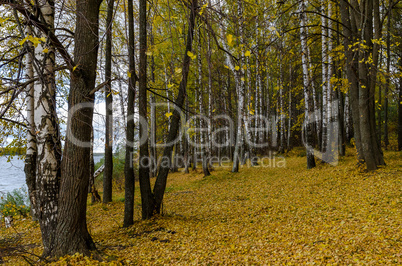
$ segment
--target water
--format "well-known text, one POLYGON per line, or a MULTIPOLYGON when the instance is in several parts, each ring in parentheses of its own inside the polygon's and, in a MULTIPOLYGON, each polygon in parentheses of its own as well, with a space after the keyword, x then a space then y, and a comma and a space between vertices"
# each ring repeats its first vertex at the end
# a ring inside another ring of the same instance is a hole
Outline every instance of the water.
POLYGON ((5 192, 10 192, 15 189, 18 189, 26 185, 25 181, 24 166, 24 161, 15 157, 8 162, 7 163, 8 157, 6 156, 0 156, 0 192, 7 193, 5 192))
MULTIPOLYGON (((24 168, 24 160, 18 159, 16 156, 7 163, 8 157, 6 156, 0 156, 0 193, 5 193, 10 192, 15 189, 18 189, 22 187, 26 187, 24 168)), ((95 163, 99 162, 103 157, 103 155, 95 155, 94 158, 95 163)))

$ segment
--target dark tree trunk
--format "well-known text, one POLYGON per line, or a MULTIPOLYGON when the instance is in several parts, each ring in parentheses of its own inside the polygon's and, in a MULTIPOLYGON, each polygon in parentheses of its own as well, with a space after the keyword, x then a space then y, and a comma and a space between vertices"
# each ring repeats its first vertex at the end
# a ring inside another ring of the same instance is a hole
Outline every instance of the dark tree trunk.
MULTIPOLYGON (((190 158, 189 153, 189 145, 187 137, 187 134, 182 134, 184 135, 183 139, 184 151, 184 167, 185 167, 184 171, 187 175, 189 172, 189 168, 190 164, 189 159, 190 158)), ((189 114, 188 109, 189 111, 189 106, 188 95, 186 94, 185 104, 186 114, 186 121, 190 120, 189 119, 189 114)), ((187 133, 187 130, 186 131, 187 133)))
POLYGON ((107 203, 112 202, 112 191, 113 183, 112 185, 113 171, 113 96, 111 88, 111 82, 112 54, 112 32, 113 18, 114 0, 108 0, 107 14, 106 25, 106 39, 105 72, 105 78, 107 83, 105 87, 106 109, 106 121, 105 144, 105 168, 103 176, 103 203, 107 203))
POLYGON ((147 47, 147 0, 139 0, 139 35, 140 41, 139 56, 140 60, 139 65, 139 105, 140 129, 139 135, 140 139, 139 168, 139 178, 141 195, 142 213, 142 218, 145 219, 152 217, 154 209, 154 201, 150 181, 149 162, 148 139, 147 103, 147 57, 146 53, 147 47))
POLYGON ((345 156, 346 150, 346 138, 345 125, 344 120, 345 122, 344 116, 345 118, 344 111, 344 94, 338 87, 337 92, 339 103, 338 108, 338 114, 339 136, 339 155, 341 156, 345 156))
POLYGON ((177 107, 174 109, 167 141, 167 145, 164 150, 163 156, 160 169, 157 177, 154 189, 155 203, 155 212, 160 213, 168 175, 172 157, 172 151, 173 147, 170 143, 175 140, 178 134, 179 127, 180 121, 180 114, 178 109, 182 108, 183 106, 186 95, 187 80, 189 72, 190 62, 190 58, 187 53, 192 51, 192 46, 194 33, 196 12, 198 7, 198 0, 192 0, 191 6, 188 30, 186 44, 182 69, 182 79, 180 83, 178 95, 175 102, 176 102, 177 107))
POLYGON ((90 159, 90 152, 94 97, 91 93, 95 86, 98 45, 98 23, 101 0, 87 0, 83 1, 76 1, 76 23, 74 57, 76 68, 71 74, 69 100, 68 104, 69 108, 66 139, 61 168, 61 182, 59 198, 58 222, 56 232, 56 247, 52 252, 54 256, 62 256, 66 254, 73 254, 77 252, 87 254, 96 247, 87 229, 86 216, 89 175, 88 163, 90 159))
POLYGON ((352 120, 355 143, 357 152, 357 156, 360 163, 363 163, 364 159, 364 156, 361 144, 360 124, 359 103, 359 93, 357 75, 358 68, 356 63, 353 59, 357 56, 355 52, 351 48, 353 43, 355 43, 356 39, 356 29, 355 18, 350 14, 349 9, 349 3, 345 0, 340 0, 340 11, 342 23, 346 26, 343 27, 344 43, 345 51, 347 63, 347 76, 350 83, 349 102, 352 120))
POLYGON ((385 164, 383 158, 382 152, 377 139, 375 121, 374 98, 378 59, 378 44, 372 42, 374 28, 376 34, 375 38, 379 39, 381 37, 379 28, 380 24, 379 13, 378 0, 369 0, 363 1, 359 4, 355 1, 348 3, 348 1, 342 0, 340 3, 340 7, 342 22, 344 24, 343 31, 348 71, 347 72, 349 81, 351 85, 350 92, 350 99, 354 128, 355 140, 359 162, 365 162, 368 170, 375 170, 377 166, 385 164), (364 41, 368 48, 362 49, 360 46, 359 49, 354 48, 355 44, 364 41), (364 28, 358 31, 357 25, 364 25, 364 28), (373 63, 368 63, 370 58, 373 63))
POLYGON ((97 201, 97 197, 95 196, 99 193, 97 193, 94 185, 95 183, 95 175, 94 177, 95 171, 95 167, 93 149, 93 141, 94 137, 93 130, 92 128, 91 135, 91 144, 92 142, 90 149, 90 160, 89 164, 90 172, 89 176, 88 193, 92 194, 91 195, 91 204, 95 204, 97 201))
POLYGON ((398 124, 398 150, 401 151, 402 151, 402 78, 401 78, 399 83, 399 94, 398 107, 399 111, 398 124))
MULTIPOLYGON (((150 137, 151 142, 150 147, 151 155, 150 160, 151 158, 151 170, 150 168, 151 173, 150 176, 152 177, 156 177, 157 171, 157 159, 156 138, 156 108, 155 106, 156 102, 155 95, 151 93, 150 98, 151 119, 150 123, 151 123, 150 131, 151 139, 150 137)), ((153 54, 151 57, 151 78, 152 82, 155 82, 155 62, 153 54)), ((154 42, 152 23, 150 23, 150 30, 151 34, 150 39, 151 45, 154 45, 154 42)))
POLYGON ((135 127, 134 120, 135 91, 136 76, 135 67, 135 58, 134 54, 135 50, 134 43, 135 43, 134 36, 134 27, 133 4, 133 0, 129 0, 128 3, 127 11, 129 35, 128 37, 129 41, 128 47, 129 61, 129 71, 131 74, 129 78, 128 94, 127 113, 126 145, 124 174, 125 172, 125 205, 123 226, 128 227, 134 223, 133 216, 134 218, 134 201, 135 181, 133 156, 134 146, 134 131, 135 127))
POLYGON ((204 149, 202 161, 202 167, 204 175, 204 177, 210 176, 211 175, 209 169, 209 163, 208 159, 207 152, 206 153, 204 149))

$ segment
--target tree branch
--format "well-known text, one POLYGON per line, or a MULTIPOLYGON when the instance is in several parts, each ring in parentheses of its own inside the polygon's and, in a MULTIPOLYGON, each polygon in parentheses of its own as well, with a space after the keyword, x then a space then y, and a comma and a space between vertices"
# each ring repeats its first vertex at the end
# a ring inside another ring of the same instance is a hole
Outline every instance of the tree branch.
POLYGON ((14 0, 0 0, 0 5, 7 4, 16 10, 26 18, 27 24, 32 25, 36 27, 48 36, 49 39, 63 58, 67 65, 69 70, 72 71, 75 66, 75 64, 72 59, 70 55, 66 49, 56 36, 55 33, 48 28, 47 25, 42 22, 35 16, 30 12, 29 12, 27 8, 21 4, 16 3, 14 0))

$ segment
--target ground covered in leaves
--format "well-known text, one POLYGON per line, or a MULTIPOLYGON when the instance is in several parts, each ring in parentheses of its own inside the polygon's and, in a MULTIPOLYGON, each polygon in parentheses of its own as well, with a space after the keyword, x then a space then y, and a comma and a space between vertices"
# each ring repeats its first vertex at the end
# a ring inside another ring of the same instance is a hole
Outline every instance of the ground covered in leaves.
MULTIPOLYGON (((88 207, 88 226, 99 251, 96 256, 102 258, 102 262, 76 254, 62 258, 52 265, 120 265, 143 264, 279 264, 297 265, 301 264, 352 265, 402 265, 402 156, 400 152, 385 152, 387 167, 369 173, 356 169, 355 155, 351 154, 341 160, 337 168, 322 163, 312 170, 305 170, 305 157, 297 157, 297 151, 286 159, 286 168, 262 167, 242 168, 238 174, 230 173, 230 168, 216 168, 211 177, 203 178, 201 171, 188 174, 178 173, 170 175, 164 202, 164 216, 148 221, 140 221, 139 191, 136 195, 136 224, 129 228, 122 228, 124 203, 123 193, 117 193, 112 204, 98 204, 88 207)), ((41 252, 39 224, 26 220, 17 220, 13 228, 0 227, 0 262, 11 265, 36 263, 41 252)))

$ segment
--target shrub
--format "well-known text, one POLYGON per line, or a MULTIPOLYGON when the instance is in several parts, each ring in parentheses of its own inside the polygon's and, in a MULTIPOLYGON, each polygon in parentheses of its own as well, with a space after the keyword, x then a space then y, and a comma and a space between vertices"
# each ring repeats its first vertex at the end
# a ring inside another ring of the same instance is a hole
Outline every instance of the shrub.
POLYGON ((25 218, 27 215, 30 211, 30 205, 27 191, 25 187, 24 187, 20 189, 14 189, 13 191, 1 196, 0 199, 0 212, 4 217, 9 216, 23 215, 25 218))
MULTIPOLYGON (((124 177, 125 179, 124 172, 125 161, 124 157, 120 156, 113 156, 113 187, 114 187, 119 190, 123 190, 124 188, 124 177)), ((95 186, 99 187, 103 186, 101 185, 103 181, 103 174, 99 175, 95 181, 95 186)), ((95 169, 97 169, 103 165, 104 163, 104 158, 102 158, 99 162, 95 164, 95 169)))

